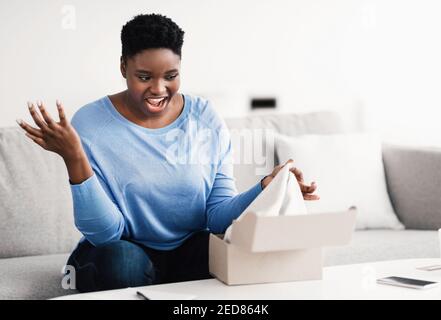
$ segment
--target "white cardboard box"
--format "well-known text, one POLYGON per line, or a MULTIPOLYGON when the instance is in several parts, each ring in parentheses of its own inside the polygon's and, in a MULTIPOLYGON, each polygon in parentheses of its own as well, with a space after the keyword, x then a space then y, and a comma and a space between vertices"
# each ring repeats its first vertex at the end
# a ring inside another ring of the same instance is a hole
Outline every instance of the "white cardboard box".
POLYGON ((322 247, 340 245, 344 245, 350 242, 355 225, 356 208, 352 207, 345 212, 284 216, 259 216, 251 212, 247 214, 240 220, 234 220, 232 230, 230 243, 225 242, 220 235, 211 234, 209 244, 209 269, 211 274, 226 284, 230 285, 322 279, 322 247))

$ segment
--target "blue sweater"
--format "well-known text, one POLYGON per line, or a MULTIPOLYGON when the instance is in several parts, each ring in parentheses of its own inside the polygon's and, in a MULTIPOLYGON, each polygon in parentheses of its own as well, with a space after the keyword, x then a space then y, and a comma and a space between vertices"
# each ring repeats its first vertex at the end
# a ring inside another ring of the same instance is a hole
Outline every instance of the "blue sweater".
POLYGON ((75 225, 88 241, 96 246, 124 238, 158 250, 170 250, 179 246, 195 232, 207 229, 214 233, 223 233, 226 229, 261 192, 260 182, 244 193, 237 194, 232 171, 231 141, 225 124, 215 112, 209 102, 197 97, 184 95, 184 109, 176 120, 163 128, 155 129, 144 128, 128 120, 117 111, 107 96, 80 108, 73 117, 72 124, 80 136, 83 146, 94 172, 92 176, 80 184, 71 185, 73 199, 75 225))

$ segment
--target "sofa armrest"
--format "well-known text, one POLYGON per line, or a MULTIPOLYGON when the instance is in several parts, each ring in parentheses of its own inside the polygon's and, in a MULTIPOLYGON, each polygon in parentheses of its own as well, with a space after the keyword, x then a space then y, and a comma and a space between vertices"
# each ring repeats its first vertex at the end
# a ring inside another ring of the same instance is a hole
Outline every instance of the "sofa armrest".
POLYGON ((407 229, 428 229, 433 230, 441 228, 441 149, 431 148, 415 148, 399 146, 383 145, 383 158, 389 195, 397 215, 400 220, 407 229))

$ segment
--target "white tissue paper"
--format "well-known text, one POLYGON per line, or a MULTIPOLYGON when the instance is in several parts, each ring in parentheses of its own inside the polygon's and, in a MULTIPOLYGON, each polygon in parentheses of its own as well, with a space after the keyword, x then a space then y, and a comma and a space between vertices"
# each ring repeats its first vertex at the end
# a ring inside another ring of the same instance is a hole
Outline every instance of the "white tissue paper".
MULTIPOLYGON (((307 214, 307 212, 302 193, 301 192, 300 187, 294 174, 289 171, 293 166, 291 162, 285 165, 277 174, 269 184, 256 198, 243 212, 237 219, 238 220, 242 219, 247 214, 250 212, 254 212, 258 215, 263 216, 296 215, 307 214)), ((232 225, 225 232, 224 240, 229 243, 231 235, 232 225)))

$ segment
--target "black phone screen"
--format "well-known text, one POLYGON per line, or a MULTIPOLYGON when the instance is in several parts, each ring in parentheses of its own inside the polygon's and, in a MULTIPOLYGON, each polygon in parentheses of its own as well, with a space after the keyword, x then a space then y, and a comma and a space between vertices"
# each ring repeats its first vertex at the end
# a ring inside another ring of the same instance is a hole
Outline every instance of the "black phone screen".
POLYGON ((391 276, 392 277, 383 278, 384 280, 388 280, 393 281, 397 283, 419 286, 423 286, 433 284, 437 282, 434 282, 422 280, 408 278, 391 276))

